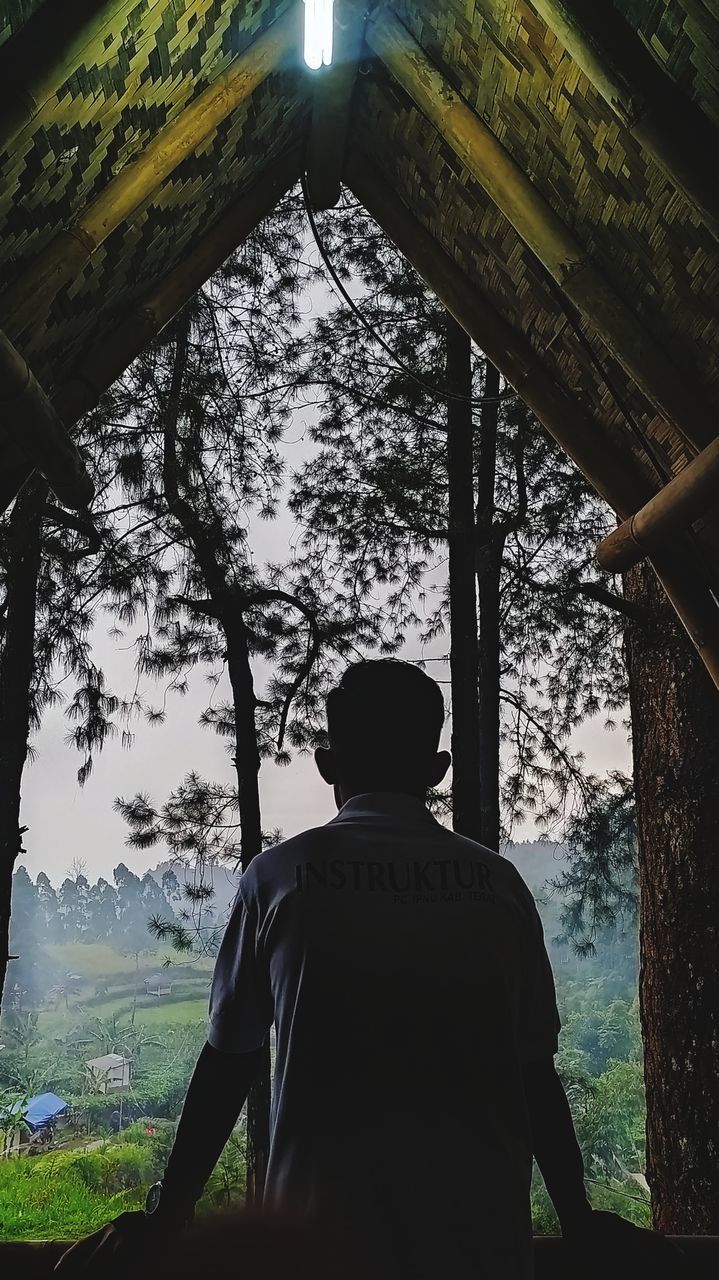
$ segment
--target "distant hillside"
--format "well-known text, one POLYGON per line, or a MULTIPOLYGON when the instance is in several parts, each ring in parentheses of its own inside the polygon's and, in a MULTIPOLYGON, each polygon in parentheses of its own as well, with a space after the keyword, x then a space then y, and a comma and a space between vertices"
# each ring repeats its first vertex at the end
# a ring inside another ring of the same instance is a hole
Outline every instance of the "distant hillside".
MULTIPOLYGON (((225 919, 237 893, 239 878, 223 865, 208 869, 209 882, 215 891, 213 903, 216 918, 219 922, 225 919)), ((171 861, 167 860, 150 869, 150 875, 161 885, 163 873, 170 870, 174 872, 180 884, 187 883, 192 885, 194 881, 193 869, 171 861)), ((174 904, 177 910, 181 904, 174 904)))
POLYGON ((525 841, 507 845, 502 850, 503 854, 515 865, 523 878, 535 894, 542 890, 547 881, 555 878, 566 866, 566 849, 560 845, 535 841, 525 841))

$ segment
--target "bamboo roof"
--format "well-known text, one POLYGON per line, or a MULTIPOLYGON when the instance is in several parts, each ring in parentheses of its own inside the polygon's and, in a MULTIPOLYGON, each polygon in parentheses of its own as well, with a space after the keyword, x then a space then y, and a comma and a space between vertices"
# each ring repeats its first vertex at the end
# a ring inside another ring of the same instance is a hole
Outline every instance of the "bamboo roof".
MULTIPOLYGON (((0 325, 68 425, 84 410, 128 361, 195 289, 299 176, 303 154, 309 156, 309 184, 318 204, 331 203, 340 178, 350 186, 622 517, 629 517, 714 440, 719 402, 719 0, 421 0, 336 0, 338 63, 315 75, 302 62, 302 0, 62 0, 0 0, 0 325)), ((653 559, 671 598, 716 679, 719 675, 719 523, 710 508, 653 559)))

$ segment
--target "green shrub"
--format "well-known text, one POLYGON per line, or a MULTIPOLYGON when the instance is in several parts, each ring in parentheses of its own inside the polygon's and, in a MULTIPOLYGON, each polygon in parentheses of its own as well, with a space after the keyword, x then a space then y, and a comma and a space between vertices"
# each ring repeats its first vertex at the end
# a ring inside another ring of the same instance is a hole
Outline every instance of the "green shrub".
POLYGON ((73 1239, 96 1229, 125 1210, 141 1208, 146 1194, 143 1155, 139 1153, 108 1156, 107 1150, 88 1152, 59 1152, 40 1157, 0 1161, 0 1238, 7 1241, 50 1238, 73 1239))

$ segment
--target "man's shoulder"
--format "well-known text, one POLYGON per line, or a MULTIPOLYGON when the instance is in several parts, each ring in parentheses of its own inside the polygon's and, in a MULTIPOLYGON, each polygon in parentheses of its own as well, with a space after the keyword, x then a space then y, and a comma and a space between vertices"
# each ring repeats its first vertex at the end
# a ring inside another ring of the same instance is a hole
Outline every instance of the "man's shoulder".
POLYGON ((481 858, 496 867, 506 869, 509 876, 521 878, 515 866, 503 855, 493 850, 479 842, 446 828, 440 826, 441 838, 449 844, 459 857, 463 852, 466 857, 481 858))
POLYGON ((291 871, 299 860, 308 858, 329 846, 331 828, 328 823, 301 832, 266 849, 253 859, 249 867, 243 874, 241 882, 245 890, 270 882, 276 882, 283 874, 291 871))
POLYGON ((534 902, 532 893, 518 869, 509 858, 472 839, 445 828, 441 828, 444 840, 455 856, 482 861, 490 868, 497 879, 521 898, 534 902))

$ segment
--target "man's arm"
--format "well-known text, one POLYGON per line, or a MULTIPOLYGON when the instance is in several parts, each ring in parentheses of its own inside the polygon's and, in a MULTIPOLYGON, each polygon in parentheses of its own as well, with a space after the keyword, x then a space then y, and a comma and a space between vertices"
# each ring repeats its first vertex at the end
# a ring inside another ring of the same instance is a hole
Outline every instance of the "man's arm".
POLYGON ((193 1073, 164 1177, 158 1215, 182 1216, 184 1211, 191 1210, 200 1197, 232 1131, 259 1069, 262 1052, 262 1048, 246 1053, 224 1053, 206 1043, 201 1052, 193 1073))
POLYGON ((563 1235, 567 1236, 580 1231, 587 1224, 592 1212, 585 1190, 583 1162, 565 1092, 555 1068, 553 1058, 549 1057, 539 1061, 525 1064, 523 1068, 525 1092, 529 1111, 534 1155, 560 1222, 563 1235))

